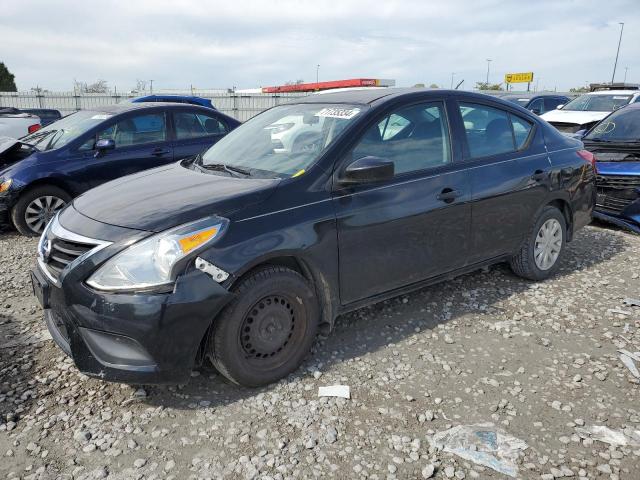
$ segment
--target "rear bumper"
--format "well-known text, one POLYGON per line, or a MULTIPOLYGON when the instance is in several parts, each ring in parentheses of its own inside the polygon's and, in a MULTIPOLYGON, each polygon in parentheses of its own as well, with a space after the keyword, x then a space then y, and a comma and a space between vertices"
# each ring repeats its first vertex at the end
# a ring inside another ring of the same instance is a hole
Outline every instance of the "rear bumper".
MULTIPOLYGON (((202 340, 213 320, 230 298, 231 294, 207 275, 196 270, 178 278, 173 292, 168 294, 108 294, 94 291, 82 283, 73 283, 59 287, 47 284, 48 291, 44 318, 53 339, 60 349, 73 359, 79 370, 87 375, 109 381, 140 384, 183 383, 188 380, 202 340)), ((37 266, 33 272, 40 282, 48 282, 37 266)))

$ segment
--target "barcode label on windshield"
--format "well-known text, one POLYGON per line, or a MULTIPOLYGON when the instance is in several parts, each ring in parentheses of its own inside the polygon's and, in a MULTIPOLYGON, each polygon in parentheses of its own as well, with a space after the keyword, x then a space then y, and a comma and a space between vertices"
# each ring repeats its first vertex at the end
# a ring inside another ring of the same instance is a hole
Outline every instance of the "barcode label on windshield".
POLYGON ((328 108, 324 108, 314 115, 320 117, 333 118, 346 119, 350 119, 356 116, 361 110, 357 108, 355 108, 326 107, 328 108))

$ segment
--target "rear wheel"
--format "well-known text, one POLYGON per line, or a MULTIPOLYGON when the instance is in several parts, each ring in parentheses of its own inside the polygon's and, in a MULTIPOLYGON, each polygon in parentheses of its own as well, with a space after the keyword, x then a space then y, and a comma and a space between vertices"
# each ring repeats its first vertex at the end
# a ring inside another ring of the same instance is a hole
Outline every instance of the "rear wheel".
POLYGON ((41 234, 48 222, 71 200, 71 196, 63 190, 55 186, 47 185, 42 185, 26 191, 18 200, 12 210, 12 221, 17 230, 23 235, 32 236, 41 234))
POLYGON ((319 320, 319 310, 318 303, 311 285, 297 272, 281 267, 269 267, 252 273, 238 285, 234 292, 236 296, 215 321, 208 355, 219 372, 233 382, 244 386, 253 387, 268 384, 279 380, 298 368, 311 348, 317 332, 319 320))
POLYGON ((510 264, 513 271, 519 276, 532 280, 542 280, 554 274, 559 267, 559 261, 563 252, 566 241, 566 220, 561 211, 552 206, 547 206, 541 212, 521 249, 511 260, 510 264))

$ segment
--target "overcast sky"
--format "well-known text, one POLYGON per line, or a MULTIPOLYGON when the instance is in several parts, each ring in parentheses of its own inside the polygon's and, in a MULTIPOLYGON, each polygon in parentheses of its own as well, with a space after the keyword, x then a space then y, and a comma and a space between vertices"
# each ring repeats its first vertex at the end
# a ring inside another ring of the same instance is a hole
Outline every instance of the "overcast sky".
POLYGON ((501 82, 506 72, 534 71, 540 88, 563 90, 590 82, 611 80, 621 21, 626 22, 616 77, 620 82, 629 66, 627 81, 640 81, 640 0, 501 0, 412 0, 394 1, 350 0, 168 1, 164 0, 92 1, 2 0, 0 19, 0 58, 15 75, 19 91, 38 86, 52 90, 71 90, 74 79, 91 82, 101 78, 122 91, 134 88, 137 79, 154 79, 154 88, 206 88, 229 87, 247 88, 281 84, 290 80, 315 81, 317 63, 320 80, 366 77, 395 79, 398 86, 435 83, 448 88, 454 71, 456 83, 464 78, 466 89, 486 78, 487 58, 492 59, 490 82, 501 82))

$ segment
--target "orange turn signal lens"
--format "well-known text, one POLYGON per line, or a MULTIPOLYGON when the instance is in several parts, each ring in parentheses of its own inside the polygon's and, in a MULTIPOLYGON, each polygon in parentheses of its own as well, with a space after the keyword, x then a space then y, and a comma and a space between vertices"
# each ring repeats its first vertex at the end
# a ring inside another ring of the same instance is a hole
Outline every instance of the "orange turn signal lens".
POLYGON ((193 250, 206 242, 214 237, 218 232, 218 227, 214 227, 205 229, 188 236, 182 238, 178 240, 183 253, 185 254, 193 250))

